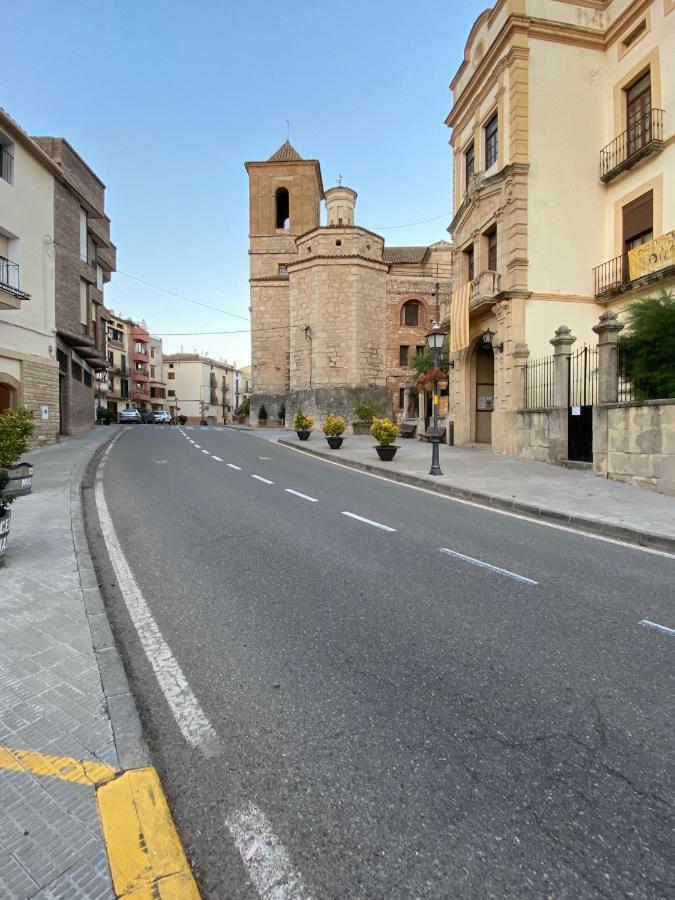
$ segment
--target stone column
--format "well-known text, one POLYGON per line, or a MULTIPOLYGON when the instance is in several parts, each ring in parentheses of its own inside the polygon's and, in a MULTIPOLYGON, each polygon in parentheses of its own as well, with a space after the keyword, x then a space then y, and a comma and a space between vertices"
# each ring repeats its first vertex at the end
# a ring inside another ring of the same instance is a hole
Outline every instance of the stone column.
POLYGON ((527 376, 527 363, 530 353, 529 349, 526 343, 516 343, 515 347, 512 353, 513 360, 513 364, 515 371, 513 385, 513 408, 516 410, 524 409, 526 404, 527 386, 526 382, 527 376))
POLYGON ((561 325, 556 329, 554 337, 549 341, 554 348, 554 406, 550 414, 550 453, 552 462, 558 462, 568 458, 568 427, 569 405, 569 361, 576 338, 567 326, 561 325))
POLYGON ((410 417, 411 413, 410 407, 411 395, 411 387, 404 387, 404 395, 403 412, 403 416, 404 420, 410 417))
POLYGON ((592 329, 598 336, 598 402, 593 407, 593 469, 596 474, 606 475, 608 470, 609 432, 609 411, 605 404, 617 402, 618 398, 618 337, 624 326, 613 311, 607 310, 600 316, 599 322, 592 329))

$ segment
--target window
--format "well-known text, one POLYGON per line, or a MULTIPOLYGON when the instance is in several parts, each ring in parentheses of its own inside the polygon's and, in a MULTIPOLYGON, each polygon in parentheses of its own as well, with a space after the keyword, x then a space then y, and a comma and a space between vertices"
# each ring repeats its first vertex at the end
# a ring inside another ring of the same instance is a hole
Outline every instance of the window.
POLYGON ((155 355, 155 347, 153 346, 151 346, 150 356, 154 359, 155 355))
POLYGON ((623 207, 623 231, 624 253, 653 239, 653 192, 650 191, 623 207))
POLYGON ((84 370, 83 375, 83 380, 86 387, 91 388, 92 386, 92 376, 90 371, 84 370))
POLYGON ((170 363, 169 366, 170 369, 173 369, 174 367, 172 363, 170 363))
POLYGON ((650 72, 648 71, 626 90, 627 149, 629 157, 651 141, 651 85, 650 72))
POLYGON ((136 341, 134 345, 134 352, 138 354, 147 355, 147 345, 140 341, 136 341))
POLYGON ((638 38, 645 34, 647 30, 647 19, 642 19, 639 23, 621 42, 622 47, 625 52, 631 45, 635 43, 638 38))
POLYGON ((278 264, 278 275, 283 276, 287 276, 288 272, 287 264, 278 264))
POLYGON ((497 162, 498 156, 498 115, 496 112, 485 125, 485 168, 488 169, 497 162))
POLYGON ((112 351, 108 351, 106 355, 107 365, 111 367, 114 365, 114 356, 112 351))
POLYGON ((409 349, 408 345, 401 345, 399 349, 399 365, 404 367, 408 367, 408 355, 409 349))
POLYGON ((59 372, 65 374, 67 373, 68 365, 68 358, 66 354, 61 350, 57 348, 57 352, 56 352, 58 364, 59 372))
POLYGON ((169 389, 168 392, 168 396, 171 397, 175 397, 175 390, 169 389))
POLYGON ((169 371, 167 374, 168 380, 174 380, 175 378, 175 371, 169 371))
POLYGON ((80 260, 87 262, 87 211, 80 207, 80 260))
POLYGON ((419 322, 420 303, 416 300, 409 300, 403 305, 401 313, 401 324, 408 326, 417 326, 419 322))
POLYGON ((80 278, 79 288, 80 302, 80 323, 86 327, 88 320, 88 301, 87 282, 80 278))
POLYGON ((156 368, 155 366, 151 366, 150 369, 150 374, 152 378, 155 378, 156 372, 156 368))
POLYGON ((74 379, 81 382, 82 380, 82 375, 83 371, 81 366, 73 360, 71 360, 71 374, 74 379))
POLYGON ((467 279, 469 282, 473 281, 475 276, 474 269, 474 250, 472 244, 464 253, 466 261, 467 273, 467 279))
POLYGON ((0 177, 8 183, 13 184, 14 165, 13 144, 6 140, 3 135, 0 135, 0 177))
POLYGON ((99 291, 103 291, 104 284, 103 277, 103 270, 101 266, 97 264, 96 268, 97 280, 96 284, 99 291))
POLYGON ((489 271, 496 272, 497 270, 497 228, 496 225, 487 233, 487 267, 489 271))
POLYGON ((89 266, 95 269, 97 266, 97 246, 95 241, 89 235, 87 238, 87 261, 89 266))
POLYGON ((405 389, 403 388, 399 388, 399 408, 402 409, 404 408, 405 396, 405 389))
POLYGON ((426 349, 424 345, 417 345, 416 348, 416 355, 419 356, 423 355, 426 349))
POLYGON ((471 177, 474 174, 475 158, 474 142, 472 141, 467 148, 464 155, 465 160, 465 188, 468 189, 471 177))
POLYGON ((275 228, 288 230, 290 226, 290 213, 289 194, 286 188, 281 187, 277 189, 275 197, 275 228))

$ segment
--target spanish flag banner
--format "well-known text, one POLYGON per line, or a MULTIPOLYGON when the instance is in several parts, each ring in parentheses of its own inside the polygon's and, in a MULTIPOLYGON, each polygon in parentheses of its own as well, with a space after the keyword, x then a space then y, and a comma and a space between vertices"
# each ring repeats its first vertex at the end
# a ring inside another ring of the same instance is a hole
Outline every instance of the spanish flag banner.
POLYGON ((452 353, 466 348, 469 344, 469 305, 471 293, 471 283, 469 282, 462 287, 454 291, 452 298, 450 338, 450 349, 452 353))

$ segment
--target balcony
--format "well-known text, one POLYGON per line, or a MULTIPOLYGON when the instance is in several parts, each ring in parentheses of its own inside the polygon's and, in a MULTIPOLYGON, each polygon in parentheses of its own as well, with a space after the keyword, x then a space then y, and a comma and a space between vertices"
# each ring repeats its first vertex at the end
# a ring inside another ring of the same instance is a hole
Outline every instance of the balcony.
POLYGON ((14 157, 8 147, 4 146, 0 146, 0 178, 10 184, 13 184, 14 170, 14 157))
POLYGON ((652 109, 600 151, 600 180, 607 183, 648 155, 658 152, 663 148, 663 119, 664 111, 659 109, 652 109))
POLYGON ((482 271, 471 283, 472 287, 470 306, 472 310, 494 302, 500 292, 500 282, 501 278, 500 273, 490 270, 482 271))
POLYGON ((0 309, 11 310, 19 310, 21 307, 21 302, 25 300, 30 300, 30 294, 20 290, 19 285, 19 265, 0 255, 0 309))
POLYGON ((124 348, 124 334, 121 330, 112 328, 107 328, 107 338, 108 342, 114 345, 119 348, 124 348))
POLYGON ((609 260, 593 269, 595 297, 600 300, 606 300, 619 294, 675 276, 675 230, 635 248, 627 253, 609 260))

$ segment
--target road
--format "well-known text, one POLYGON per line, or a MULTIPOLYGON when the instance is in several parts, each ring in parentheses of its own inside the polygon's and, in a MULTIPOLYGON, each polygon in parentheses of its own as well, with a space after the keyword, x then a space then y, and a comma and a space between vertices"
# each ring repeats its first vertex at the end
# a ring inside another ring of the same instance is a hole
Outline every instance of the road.
POLYGON ((314 459, 249 434, 223 429, 130 426, 107 455, 98 489, 101 527, 88 509, 89 531, 109 611, 152 751, 205 898, 504 898, 658 898, 675 896, 673 698, 675 694, 675 634, 638 624, 645 620, 675 629, 675 559, 433 495, 314 459), (134 576, 121 594, 117 581, 126 565, 134 576))

